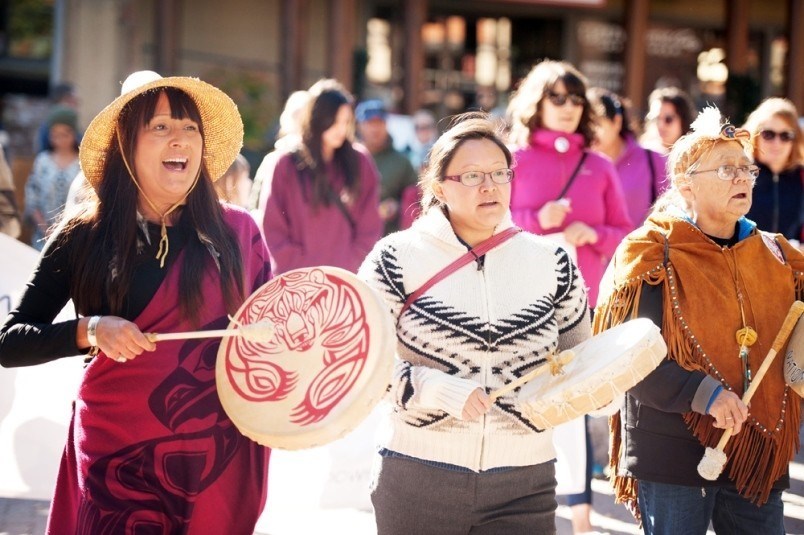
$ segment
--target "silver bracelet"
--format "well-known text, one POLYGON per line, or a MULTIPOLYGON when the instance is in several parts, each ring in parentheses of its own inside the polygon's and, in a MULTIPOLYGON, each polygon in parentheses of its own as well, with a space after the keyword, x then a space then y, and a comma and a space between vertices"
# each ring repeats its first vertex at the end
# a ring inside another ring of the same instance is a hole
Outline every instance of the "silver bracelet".
POLYGON ((91 348, 95 348, 98 347, 98 343, 96 333, 98 324, 102 316, 92 316, 89 320, 87 327, 87 338, 91 348))

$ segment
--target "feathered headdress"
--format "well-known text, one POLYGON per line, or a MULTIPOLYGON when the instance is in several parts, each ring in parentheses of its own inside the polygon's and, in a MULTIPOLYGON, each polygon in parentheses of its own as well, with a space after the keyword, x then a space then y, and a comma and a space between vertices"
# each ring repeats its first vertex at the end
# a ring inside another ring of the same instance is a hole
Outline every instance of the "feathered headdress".
POLYGON ((681 138, 674 144, 669 157, 669 167, 674 177, 686 175, 709 149, 710 150, 719 141, 735 141, 741 144, 747 155, 752 159, 753 148, 751 142, 751 135, 747 130, 737 127, 723 120, 720 110, 713 106, 708 106, 701 111, 690 127, 690 132, 681 138))

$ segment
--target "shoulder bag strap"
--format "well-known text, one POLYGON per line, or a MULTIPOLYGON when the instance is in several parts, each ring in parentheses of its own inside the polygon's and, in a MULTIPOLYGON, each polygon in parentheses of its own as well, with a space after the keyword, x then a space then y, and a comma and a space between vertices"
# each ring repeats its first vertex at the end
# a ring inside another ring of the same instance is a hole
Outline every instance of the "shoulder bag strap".
POLYGON ((523 230, 518 227, 512 227, 485 240, 435 274, 420 287, 408 296, 398 316, 401 317, 411 304, 433 286, 467 264, 479 258, 495 247, 506 241, 523 230))
POLYGON ((556 200, 559 200, 564 197, 579 173, 584 162, 587 156, 587 151, 583 151, 582 155, 579 161, 571 175, 568 181, 565 185, 560 194, 557 196, 556 200))

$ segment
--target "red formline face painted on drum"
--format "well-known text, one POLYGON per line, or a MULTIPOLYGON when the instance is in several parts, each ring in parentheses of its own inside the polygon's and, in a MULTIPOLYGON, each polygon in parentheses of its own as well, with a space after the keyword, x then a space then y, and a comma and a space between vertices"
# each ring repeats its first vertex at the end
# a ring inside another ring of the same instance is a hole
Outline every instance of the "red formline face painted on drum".
POLYGON ((235 336, 221 345, 217 367, 218 388, 224 408, 243 433, 266 445, 296 449, 286 443, 283 434, 290 436, 289 441, 295 444, 293 436, 323 430, 328 440, 335 438, 337 425, 330 426, 329 419, 348 413, 359 414, 370 411, 364 399, 356 410, 351 408, 353 400, 367 397, 380 399, 390 379, 390 358, 378 364, 375 359, 394 353, 386 347, 377 346, 383 337, 395 340, 392 326, 388 325, 384 335, 372 334, 370 317, 376 316, 390 323, 378 297, 353 274, 336 268, 324 267, 288 272, 266 284, 251 296, 234 319, 246 325, 268 319, 275 324, 275 336, 268 342, 255 343, 235 336), (371 380, 372 375, 387 368, 388 375, 374 384, 371 380), (251 417, 268 410, 262 419, 251 417))

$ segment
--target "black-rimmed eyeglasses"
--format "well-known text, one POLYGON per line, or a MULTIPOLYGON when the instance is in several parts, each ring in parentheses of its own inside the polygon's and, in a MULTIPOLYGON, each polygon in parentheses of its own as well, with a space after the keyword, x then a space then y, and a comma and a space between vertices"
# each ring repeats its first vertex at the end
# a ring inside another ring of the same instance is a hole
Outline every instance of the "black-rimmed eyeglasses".
POLYGON ((485 181, 485 177, 489 176, 494 183, 499 184, 510 183, 514 176, 514 172, 512 169, 504 168, 487 173, 479 171, 469 171, 458 175, 444 176, 443 179, 458 182, 465 186, 472 187, 479 186, 485 181))
POLYGON ((722 165, 714 169, 691 171, 686 174, 691 175, 712 172, 716 172, 717 179, 718 178, 725 181, 734 181, 738 176, 738 174, 746 174, 753 182, 758 177, 759 169, 757 165, 744 165, 740 166, 728 165, 722 165))

